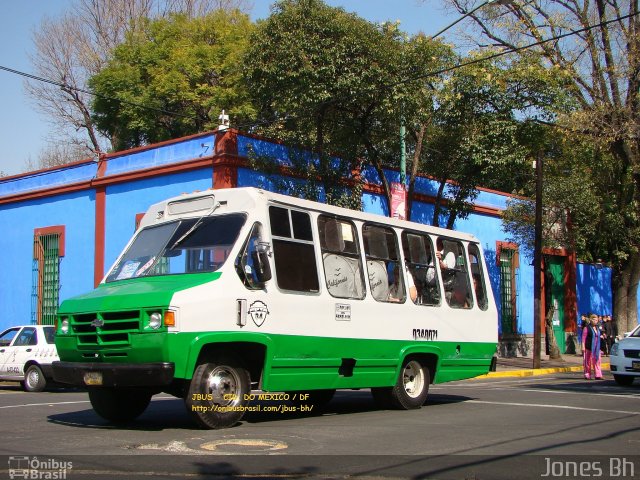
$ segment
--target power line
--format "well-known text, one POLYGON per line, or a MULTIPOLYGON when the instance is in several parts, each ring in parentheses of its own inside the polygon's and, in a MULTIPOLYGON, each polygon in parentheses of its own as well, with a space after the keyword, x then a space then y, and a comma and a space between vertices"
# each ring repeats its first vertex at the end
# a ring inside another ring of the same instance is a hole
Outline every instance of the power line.
POLYGON ((119 103, 165 114, 176 117, 191 118, 194 116, 184 114, 146 105, 141 104, 104 95, 82 88, 73 86, 35 75, 0 65, 0 70, 6 71, 29 79, 49 84, 60 88, 64 91, 75 91, 106 100, 115 101, 119 103))
MULTIPOLYGON (((511 48, 488 56, 475 59, 412 77, 384 86, 377 91, 389 89, 396 86, 450 72, 458 69, 518 52, 575 35, 613 23, 637 16, 640 12, 634 12, 629 14, 605 21, 563 34, 519 47, 511 48)), ((104 95, 85 89, 73 86, 0 65, 0 69, 26 78, 56 86, 66 91, 75 91, 106 100, 115 101, 124 104, 177 117, 193 119, 193 115, 189 115, 141 104, 104 95)), ((283 119, 271 120, 264 119, 246 123, 248 127, 274 123, 283 119)), ((286 120, 294 119, 297 117, 289 116, 286 120)))
POLYGON ((640 12, 635 12, 619 17, 605 21, 563 34, 519 47, 512 48, 484 57, 479 58, 427 73, 410 78, 405 79, 391 85, 391 87, 438 75, 471 65, 500 57, 512 53, 521 51, 565 38, 613 23, 619 22, 623 20, 637 16, 640 12))

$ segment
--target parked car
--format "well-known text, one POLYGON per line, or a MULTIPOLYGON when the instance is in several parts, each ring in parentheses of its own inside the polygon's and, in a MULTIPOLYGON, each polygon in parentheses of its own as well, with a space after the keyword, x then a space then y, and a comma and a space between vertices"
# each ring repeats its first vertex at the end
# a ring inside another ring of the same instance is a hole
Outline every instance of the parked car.
POLYGON ((18 381, 22 383, 24 390, 31 392, 36 392, 44 390, 48 382, 53 380, 51 362, 59 360, 54 340, 55 326, 28 325, 11 327, 0 334, 0 380, 18 381))
POLYGON ((620 385, 628 386, 632 384, 635 378, 640 377, 640 324, 632 332, 621 339, 612 346, 610 353, 610 369, 616 382, 620 385))

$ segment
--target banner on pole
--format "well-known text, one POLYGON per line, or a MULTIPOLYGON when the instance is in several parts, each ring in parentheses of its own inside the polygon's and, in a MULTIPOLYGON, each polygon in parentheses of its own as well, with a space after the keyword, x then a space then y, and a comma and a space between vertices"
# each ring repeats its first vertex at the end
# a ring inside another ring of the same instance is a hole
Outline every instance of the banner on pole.
POLYGON ((405 184, 397 182, 393 182, 391 185, 391 217, 403 220, 406 219, 406 196, 407 194, 405 184))

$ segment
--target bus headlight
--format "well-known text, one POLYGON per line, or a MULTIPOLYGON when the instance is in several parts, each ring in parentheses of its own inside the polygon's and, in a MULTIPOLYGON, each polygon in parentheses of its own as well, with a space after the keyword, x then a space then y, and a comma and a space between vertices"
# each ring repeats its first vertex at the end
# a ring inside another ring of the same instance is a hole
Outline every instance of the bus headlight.
POLYGON ((60 332, 64 334, 67 334, 69 331, 69 321, 67 317, 63 318, 60 324, 60 332))
POLYGON ((150 315, 149 320, 149 325, 152 329, 156 329, 156 330, 160 328, 162 324, 162 317, 161 313, 155 312, 150 315))

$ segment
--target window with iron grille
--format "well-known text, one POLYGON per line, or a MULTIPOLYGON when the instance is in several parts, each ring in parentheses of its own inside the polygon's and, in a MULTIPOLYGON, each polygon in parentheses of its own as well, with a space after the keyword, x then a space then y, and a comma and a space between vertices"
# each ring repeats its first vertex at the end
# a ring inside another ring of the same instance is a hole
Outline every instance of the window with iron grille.
POLYGON ((38 228, 34 232, 32 296, 31 324, 54 325, 59 303, 60 277, 60 260, 64 253, 64 226, 38 228))
POLYGON ((513 244, 499 242, 497 250, 497 259, 500 270, 500 291, 501 313, 501 330, 503 334, 518 333, 517 290, 517 277, 519 268, 518 249, 517 245, 513 244))

